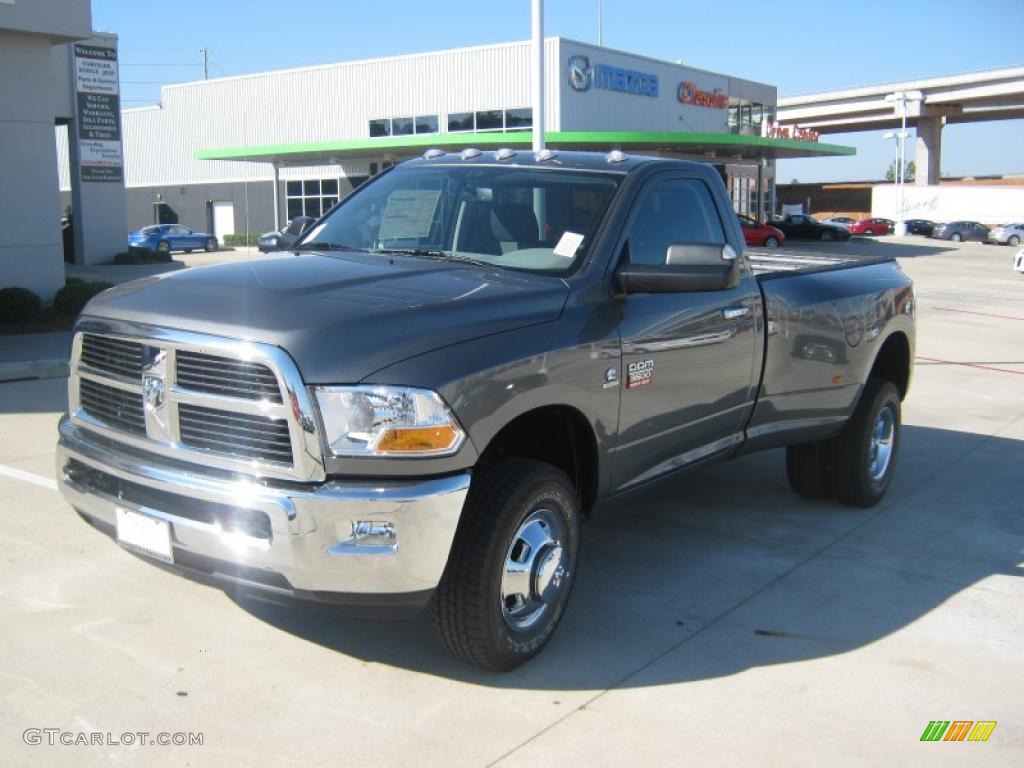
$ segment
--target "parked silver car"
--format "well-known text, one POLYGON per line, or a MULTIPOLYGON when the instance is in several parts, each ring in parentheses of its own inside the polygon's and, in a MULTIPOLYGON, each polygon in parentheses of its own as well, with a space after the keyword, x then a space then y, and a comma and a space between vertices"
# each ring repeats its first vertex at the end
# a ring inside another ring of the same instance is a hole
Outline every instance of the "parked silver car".
POLYGON ((1014 247, 1018 246, 1024 239, 1024 223, 1015 223, 998 226, 990 231, 988 238, 991 242, 1002 244, 1007 244, 1014 247))
POLYGON ((990 232, 989 228, 977 222, 958 220, 936 226, 931 236, 938 239, 951 240, 956 242, 965 241, 974 241, 983 242, 987 241, 990 232))

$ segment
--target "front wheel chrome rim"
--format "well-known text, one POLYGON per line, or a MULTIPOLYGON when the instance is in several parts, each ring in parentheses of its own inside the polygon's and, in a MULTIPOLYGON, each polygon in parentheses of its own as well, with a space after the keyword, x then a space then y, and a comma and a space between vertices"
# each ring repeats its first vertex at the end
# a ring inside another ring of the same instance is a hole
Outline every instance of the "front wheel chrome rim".
POLYGON ((559 516, 549 509, 543 508, 531 512, 520 524, 510 541, 503 564, 500 597, 503 619, 513 631, 526 631, 535 625, 554 608, 567 588, 570 580, 565 528, 559 516))
POLYGON ((870 460, 869 473, 872 481, 878 481, 884 477, 890 465, 892 456, 895 432, 895 416, 891 406, 887 406, 880 411, 873 430, 870 446, 870 460))

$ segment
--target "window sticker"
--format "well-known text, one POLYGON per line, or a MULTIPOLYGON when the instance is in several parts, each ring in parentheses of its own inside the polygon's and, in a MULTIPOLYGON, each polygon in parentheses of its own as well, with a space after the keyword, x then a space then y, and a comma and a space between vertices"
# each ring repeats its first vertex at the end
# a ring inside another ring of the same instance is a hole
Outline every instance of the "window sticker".
POLYGON ((554 254, 562 257, 571 259, 575 257, 576 253, 584 238, 583 234, 566 231, 562 236, 554 249, 554 254))
POLYGON ((431 226, 442 190, 425 190, 406 189, 394 191, 390 194, 381 218, 378 238, 382 240, 420 238, 429 236, 431 226))

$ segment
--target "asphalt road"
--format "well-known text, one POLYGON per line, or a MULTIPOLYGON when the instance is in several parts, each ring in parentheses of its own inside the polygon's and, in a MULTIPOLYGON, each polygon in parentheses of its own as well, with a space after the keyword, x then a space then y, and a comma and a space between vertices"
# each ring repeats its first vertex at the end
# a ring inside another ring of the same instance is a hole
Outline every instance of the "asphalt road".
POLYGON ((122 550, 79 519, 53 489, 55 424, 66 403, 64 380, 0 383, 0 765, 420 766, 829 765, 1022 765, 1024 742, 1024 277, 1010 271, 1011 248, 877 238, 829 246, 836 252, 900 252, 902 265, 917 283, 919 330, 915 378, 904 410, 905 436, 895 482, 882 506, 867 511, 800 499, 787 490, 781 450, 763 453, 695 473, 631 499, 585 526, 579 580, 567 614, 551 645, 534 661, 509 675, 486 675, 455 662, 434 642, 426 619, 392 623, 350 619, 250 602, 172 575, 122 550), (931 720, 992 720, 998 723, 986 743, 920 742, 931 720), (150 733, 142 743, 82 745, 25 744, 26 728, 78 733, 150 733), (160 733, 201 732, 202 746, 150 745, 160 733))

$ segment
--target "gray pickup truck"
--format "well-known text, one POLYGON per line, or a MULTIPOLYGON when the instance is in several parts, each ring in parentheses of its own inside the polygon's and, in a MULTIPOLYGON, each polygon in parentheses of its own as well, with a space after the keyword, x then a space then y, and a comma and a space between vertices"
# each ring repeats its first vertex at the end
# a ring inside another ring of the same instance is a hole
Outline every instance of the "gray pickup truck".
POLYGON ((69 414, 61 421, 56 470, 64 496, 85 520, 138 554, 233 591, 402 614, 430 606, 438 635, 455 655, 490 670, 510 669, 537 653, 550 638, 566 606, 576 573, 581 519, 632 490, 685 469, 756 450, 786 446, 789 483, 799 494, 865 506, 879 502, 892 480, 914 351, 914 296, 911 282, 891 259, 860 262, 823 255, 745 255, 740 227, 721 179, 705 164, 611 153, 434 150, 374 178, 325 216, 285 256, 188 270, 126 284, 103 293, 88 305, 76 326, 69 378, 69 414))

